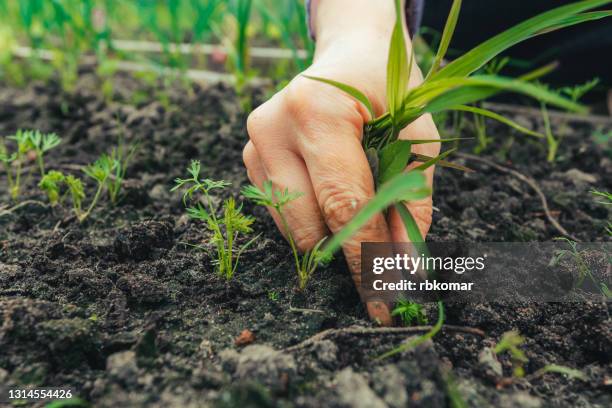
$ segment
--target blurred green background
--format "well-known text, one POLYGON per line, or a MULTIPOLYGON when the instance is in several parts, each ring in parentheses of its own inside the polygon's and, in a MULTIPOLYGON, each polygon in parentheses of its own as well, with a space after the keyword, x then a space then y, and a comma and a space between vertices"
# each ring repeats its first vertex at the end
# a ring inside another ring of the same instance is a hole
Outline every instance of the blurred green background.
POLYGON ((169 68, 180 71, 203 70, 229 73, 239 84, 252 76, 263 75, 281 80, 290 78, 309 64, 312 56, 313 46, 308 34, 303 0, 34 0, 33 0, 0 0, 0 79, 19 84, 30 78, 45 78, 57 72, 68 89, 77 77, 79 65, 94 62, 101 75, 108 75, 117 69, 127 67, 160 70, 169 68), (26 58, 28 64, 18 64, 26 58))

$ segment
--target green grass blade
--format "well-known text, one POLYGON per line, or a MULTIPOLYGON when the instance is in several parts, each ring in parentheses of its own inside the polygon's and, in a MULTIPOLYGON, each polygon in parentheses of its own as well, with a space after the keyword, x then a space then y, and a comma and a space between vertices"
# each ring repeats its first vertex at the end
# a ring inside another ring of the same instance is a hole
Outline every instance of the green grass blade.
POLYGON ((515 122, 501 115, 489 110, 472 106, 461 105, 450 108, 450 110, 454 110, 468 112, 487 117, 491 119, 496 120, 511 127, 516 130, 522 133, 539 138, 545 138, 545 135, 531 130, 526 128, 515 122))
POLYGON ((396 203, 394 206, 398 212, 406 229, 409 240, 413 243, 424 243, 425 241, 421 234, 415 219, 410 212, 406 207, 404 203, 396 203))
POLYGON ((424 175, 420 172, 410 172, 399 174, 381 187, 375 197, 366 205, 361 210, 343 229, 332 237, 323 247, 318 258, 322 259, 331 257, 334 253, 340 249, 343 243, 357 232, 362 227, 375 215, 383 211, 395 202, 402 201, 411 201, 421 199, 428 197, 431 193, 430 189, 427 187, 424 175))
POLYGON ((437 72, 448 50, 452 38, 454 34, 461 8, 462 0, 454 0, 446 23, 444 29, 440 44, 433 63, 429 72, 427 75, 427 79, 437 72))
MULTIPOLYGON (((430 79, 468 75, 479 69, 502 52, 515 45, 527 39, 543 33, 552 28, 558 29, 576 24, 575 15, 611 3, 612 0, 584 0, 550 10, 525 21, 486 41, 452 62, 433 75, 430 79)), ((582 19, 578 22, 589 21, 582 19)))
POLYGON ((423 171, 432 166, 442 161, 447 157, 456 151, 458 149, 451 149, 429 160, 418 166, 413 170, 416 170, 423 171))
POLYGON ((375 115, 372 103, 370 101, 367 96, 357 89, 351 86, 334 80, 311 76, 307 75, 302 75, 309 79, 325 83, 335 87, 339 89, 348 94, 360 102, 366 107, 370 114, 372 119, 374 119, 375 115))
MULTIPOLYGON (((435 163, 442 167, 451 168, 462 171, 467 172, 474 172, 474 170, 464 166, 451 162, 444 160, 439 160, 435 163)), ((412 155, 415 160, 426 163, 431 161, 436 158, 420 154, 413 153, 412 155)))
MULTIPOLYGON (((396 14, 396 20, 392 34, 388 57, 387 70, 387 92, 388 108, 392 118, 396 118, 399 113, 402 109, 405 96, 407 92, 410 73, 402 20, 401 0, 395 0, 396 14)), ((412 63, 412 56, 410 63, 412 63)))
POLYGON ((482 75, 465 78, 449 78, 433 81, 415 88, 408 96, 407 106, 419 106, 426 105, 425 112, 434 113, 449 109, 458 105, 464 105, 477 102, 498 92, 505 91, 524 94, 545 103, 571 111, 585 113, 589 110, 582 105, 564 97, 553 91, 547 89, 542 86, 521 80, 495 76, 482 75))
POLYGON ((414 145, 423 144, 440 143, 444 143, 473 139, 471 138, 462 138, 458 137, 460 138, 455 138, 433 139, 420 139, 410 140, 410 143, 414 145))
POLYGON ((586 22, 597 20, 605 18, 612 16, 612 10, 606 10, 602 11, 598 11, 583 13, 573 16, 568 18, 558 25, 545 30, 540 33, 541 34, 552 32, 557 30, 586 22))
POLYGON ((532 81, 540 78, 547 75, 555 70, 559 67, 559 61, 554 61, 537 69, 536 69, 525 74, 517 78, 524 81, 532 81))

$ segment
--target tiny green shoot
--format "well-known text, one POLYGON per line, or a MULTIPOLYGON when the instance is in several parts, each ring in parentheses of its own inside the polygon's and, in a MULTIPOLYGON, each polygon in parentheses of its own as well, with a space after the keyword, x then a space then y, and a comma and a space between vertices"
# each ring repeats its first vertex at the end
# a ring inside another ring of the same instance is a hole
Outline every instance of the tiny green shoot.
POLYGON ((578 277, 574 285, 575 288, 580 288, 583 284, 585 279, 588 278, 599 290, 604 297, 608 299, 612 298, 612 293, 604 282, 598 282, 598 281, 593 274, 583 254, 583 251, 580 251, 576 242, 564 237, 555 238, 556 241, 562 241, 567 243, 570 249, 561 249, 555 250, 554 254, 549 263, 549 266, 553 267, 557 265, 566 257, 573 260, 577 265, 578 273, 578 277))
POLYGON ((586 375, 582 371, 564 366, 559 365, 555 364, 549 364, 538 370, 533 374, 534 377, 538 377, 543 375, 547 373, 557 373, 562 374, 572 379, 578 379, 582 381, 587 381, 588 379, 586 375))
POLYGON ((391 316, 399 316, 405 326, 409 326, 415 324, 422 325, 427 323, 427 317, 424 310, 422 305, 411 301, 405 300, 398 300, 396 307, 392 310, 391 316))
POLYGON ((236 271, 241 254, 257 239, 259 235, 251 239, 236 251, 234 247, 240 234, 250 234, 252 230, 251 226, 254 221, 252 217, 242 214, 242 206, 237 206, 233 198, 225 200, 223 204, 223 216, 218 216, 210 192, 214 190, 221 190, 231 184, 227 182, 200 178, 201 166, 200 162, 193 160, 188 170, 191 177, 185 179, 177 178, 171 192, 182 188, 186 189, 183 195, 183 203, 187 206, 187 200, 191 200, 196 193, 201 194, 204 202, 187 208, 187 213, 191 218, 203 221, 208 229, 213 234, 212 242, 216 249, 217 255, 216 263, 218 274, 226 279, 231 280, 236 271))
POLYGON ((13 196, 15 189, 15 182, 13 176, 13 172, 12 167, 13 163, 17 160, 17 153, 13 153, 9 154, 5 145, 3 141, 0 145, 0 159, 7 175, 7 179, 10 193, 12 198, 16 198, 13 196))
POLYGON ((114 169, 112 176, 107 179, 107 188, 110 200, 113 205, 117 204, 120 198, 123 181, 126 175, 128 167, 138 147, 137 145, 126 146, 121 140, 118 146, 113 148, 110 155, 110 159, 113 163, 114 169))
POLYGON ((65 176, 64 182, 67 187, 72 200, 73 211, 76 216, 80 221, 83 215, 82 208, 82 203, 85 196, 84 187, 80 179, 72 175, 65 176))
POLYGON ((375 358, 375 360, 380 360, 388 358, 395 355, 412 349, 429 340, 435 336, 442 328, 445 318, 444 306, 442 301, 438 301, 438 319, 436 323, 428 332, 423 335, 413 338, 407 341, 403 344, 375 358))
POLYGON ((39 183, 39 188, 47 194, 51 206, 55 206, 59 203, 60 199, 60 187, 62 182, 64 182, 65 178, 64 174, 60 172, 55 170, 51 170, 44 175, 39 183))
MULTIPOLYGON (((110 156, 103 154, 100 158, 93 163, 85 167, 83 171, 87 176, 95 181, 97 185, 96 191, 90 204, 85 212, 80 212, 80 204, 77 216, 80 222, 83 222, 91 213, 97 204, 107 184, 107 182, 113 171, 116 164, 110 156)), ((79 188, 78 183, 74 185, 77 189, 79 188)), ((80 187, 82 193, 82 184, 80 187)))
MULTIPOLYGON (((612 205, 612 194, 608 192, 596 190, 594 189, 590 191, 594 196, 603 198, 603 200, 598 200, 597 203, 608 206, 608 205, 612 205)), ((610 237, 611 235, 612 237, 612 221, 607 221, 606 231, 610 237)))
POLYGON ((529 361, 524 352, 519 348, 524 342, 524 338, 516 331, 510 331, 503 334, 502 337, 493 350, 496 355, 499 355, 505 352, 509 352, 513 366, 513 375, 516 377, 523 377, 525 373, 523 366, 529 361))
POLYGON ((44 134, 37 130, 33 131, 25 131, 28 135, 30 141, 31 147, 36 154, 36 160, 39 167, 40 174, 43 179, 45 175, 44 156, 48 151, 57 146, 61 143, 61 139, 54 133, 44 134))
POLYGON ((12 200, 16 200, 19 197, 21 188, 21 180, 23 165, 25 159, 28 152, 32 150, 30 135, 29 131, 25 131, 20 129, 13 135, 7 138, 16 141, 17 147, 16 152, 9 156, 5 162, 5 166, 8 176, 9 186, 12 200), (15 168, 13 173, 11 167, 15 168))
POLYGON ((311 250, 307 251, 300 257, 299 252, 285 215, 284 211, 284 207, 292 201, 302 196, 302 193, 296 192, 290 193, 288 189, 273 191, 273 186, 271 181, 268 180, 263 183, 263 190, 257 187, 252 185, 245 187, 242 191, 243 195, 258 205, 272 208, 278 215, 281 220, 283 229, 291 248, 293 254, 300 290, 304 290, 308 282, 320 263, 329 261, 329 257, 326 258, 321 256, 321 247, 325 240, 325 238, 318 242, 311 250))

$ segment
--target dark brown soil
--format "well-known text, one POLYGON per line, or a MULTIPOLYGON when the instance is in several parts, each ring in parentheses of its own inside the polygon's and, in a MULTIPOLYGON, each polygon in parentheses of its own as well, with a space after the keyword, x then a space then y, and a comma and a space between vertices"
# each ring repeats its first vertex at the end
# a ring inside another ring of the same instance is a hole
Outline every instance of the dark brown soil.
MULTIPOLYGON (((234 280, 227 282, 215 274, 205 228, 185 216, 179 194, 169 193, 174 177, 183 176, 190 159, 201 159, 205 176, 234 183, 221 195, 239 197, 239 188, 247 182, 240 151, 246 140, 245 115, 234 92, 225 86, 162 89, 121 76, 115 84, 115 103, 102 100, 94 77, 84 74, 74 95, 64 95, 54 83, 32 85, 22 89, 0 86, 0 134, 7 135, 22 127, 57 132, 65 142, 48 156, 48 168, 78 173, 78 167, 109 151, 121 135, 141 146, 129 170, 123 200, 114 208, 105 199, 86 223, 79 225, 66 209, 26 206, 0 221, 0 383, 15 388, 28 384, 49 387, 72 387, 81 398, 100 407, 137 406, 238 406, 439 407, 451 405, 456 390, 469 407, 612 406, 612 326, 610 303, 558 304, 447 304, 447 324, 480 328, 486 336, 445 331, 417 349, 388 360, 376 361, 372 358, 401 343, 405 334, 340 334, 293 352, 282 350, 326 329, 356 325, 371 328, 341 257, 318 271, 304 293, 297 292, 290 250, 263 209, 244 202, 245 212, 257 216, 255 230, 263 236, 243 257, 234 280), (479 363, 479 354, 512 328, 525 335, 526 378, 510 380, 512 369, 508 355, 500 356, 502 375, 497 374, 495 358, 479 363), (529 376, 544 365, 553 363, 583 370, 587 382, 552 373, 536 378, 529 376), (234 339, 247 329, 255 335, 255 342, 246 348, 234 346, 234 339), (185 242, 203 244, 208 251, 193 250, 185 242)), ((605 231, 612 209, 597 203, 589 189, 612 190, 612 160, 609 147, 593 136, 612 129, 558 122, 554 128, 564 136, 557 164, 546 164, 544 147, 493 123, 489 129, 495 145, 481 156, 512 167, 536 179, 547 197, 555 217, 571 233, 585 241, 610 240, 605 231)), ((429 238, 434 241, 547 241, 560 235, 545 218, 539 199, 531 189, 517 179, 476 163, 465 163, 479 171, 469 174, 443 169, 437 170, 434 224, 429 238)), ((30 178, 23 199, 44 200, 30 178)), ((0 202, 8 203, 4 173, 0 178, 0 202)), ((437 319, 435 306, 427 306, 430 321, 437 319)), ((264 98, 261 91, 251 92, 256 104, 264 98)))

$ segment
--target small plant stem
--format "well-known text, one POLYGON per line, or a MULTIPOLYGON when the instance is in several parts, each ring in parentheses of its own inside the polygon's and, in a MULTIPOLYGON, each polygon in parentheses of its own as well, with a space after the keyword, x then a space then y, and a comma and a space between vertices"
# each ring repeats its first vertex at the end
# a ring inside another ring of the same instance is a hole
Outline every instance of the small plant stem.
POLYGON ((289 228, 288 223, 280 207, 277 205, 276 209, 280 217, 289 242, 293 253, 296 266, 296 270, 298 274, 300 290, 303 290, 306 284, 304 277, 303 279, 297 248, 295 243, 291 232, 289 228))
POLYGON ((545 132, 547 140, 548 150, 547 161, 550 163, 554 162, 556 157, 559 145, 559 141, 555 139, 552 131, 549 114, 545 103, 541 103, 541 110, 545 128, 545 132))
POLYGON ((40 175, 41 173, 41 178, 44 178, 45 174, 44 162, 43 158, 43 154, 41 151, 37 151, 37 162, 39 167, 40 175))
POLYGON ((21 208, 28 205, 37 205, 43 207, 47 207, 49 206, 45 203, 40 201, 34 200, 26 200, 7 209, 1 209, 0 213, 0 217, 7 215, 8 215, 21 208))
POLYGON ((14 187, 13 177, 12 175, 12 171, 9 164, 7 163, 4 164, 7 176, 7 180, 9 187, 9 191, 13 192, 12 191, 14 187))
POLYGON ((98 187, 93 199, 85 213, 82 213, 82 214, 78 216, 80 222, 83 222, 90 214, 97 203, 99 199, 105 184, 105 181, 98 183, 98 187))
MULTIPOLYGON (((223 276, 228 280, 232 278, 231 259, 230 258, 228 267, 228 252, 225 248, 225 243, 220 245, 216 245, 218 258, 220 260, 219 267, 219 274, 223 276)), ((203 188, 205 199, 209 210, 210 216, 213 221, 214 229, 213 234, 217 234, 220 238, 223 236, 222 232, 220 228, 218 219, 216 215, 216 211, 213 207, 211 198, 207 190, 203 188)), ((228 235, 228 247, 230 247, 232 238, 231 240, 230 236, 232 231, 229 230, 225 232, 230 235, 228 235)), ((196 180, 197 184, 199 182, 196 180)))
POLYGON ((15 201, 18 197, 20 192, 20 185, 21 175, 22 169, 21 156, 20 154, 17 158, 17 166, 15 176, 15 181, 11 194, 12 197, 15 201))

